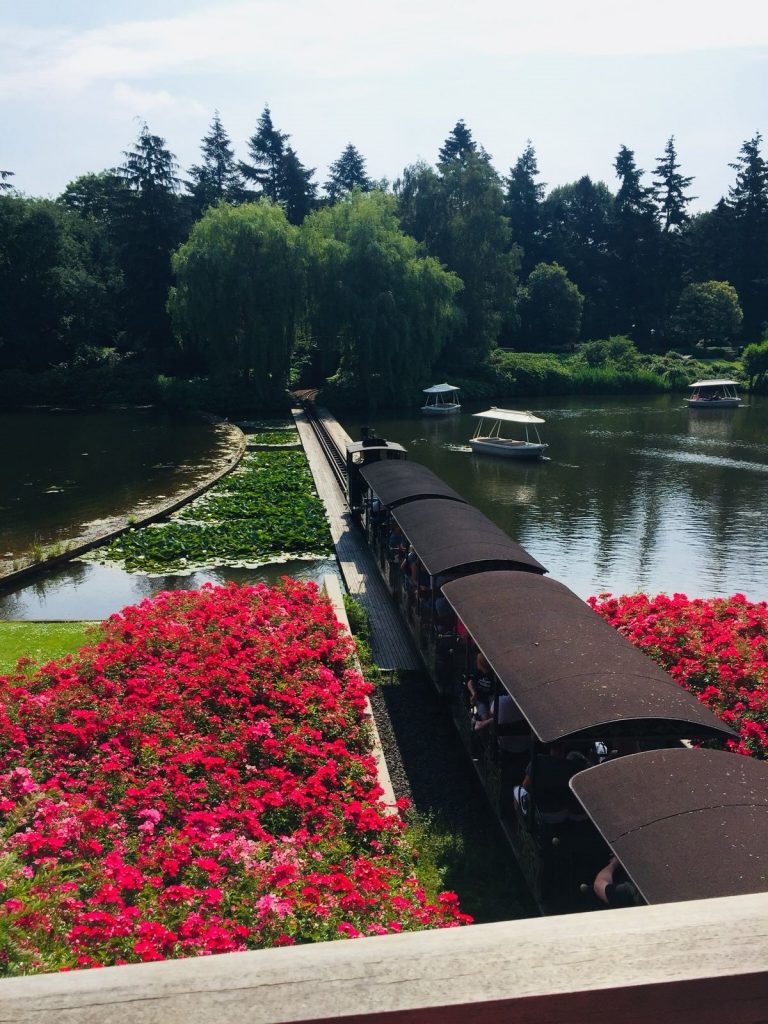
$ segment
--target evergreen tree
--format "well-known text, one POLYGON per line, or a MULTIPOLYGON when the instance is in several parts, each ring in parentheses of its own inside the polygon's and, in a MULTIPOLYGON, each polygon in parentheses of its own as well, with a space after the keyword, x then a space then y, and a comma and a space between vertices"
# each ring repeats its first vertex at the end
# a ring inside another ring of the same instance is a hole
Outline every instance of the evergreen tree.
POLYGON ((594 182, 586 175, 576 182, 554 188, 541 205, 541 247, 547 262, 562 264, 585 299, 582 321, 582 334, 588 338, 608 337, 613 334, 617 318, 612 283, 615 272, 615 259, 612 249, 614 195, 603 182, 594 182))
POLYGON ((694 179, 679 174, 680 165, 677 161, 677 157, 673 135, 667 142, 664 155, 657 160, 656 172, 657 177, 653 182, 653 193, 658 204, 662 223, 662 230, 666 233, 672 230, 679 230, 689 218, 685 208, 696 196, 685 196, 685 190, 689 188, 694 179))
POLYGON ((175 157, 166 147, 165 140, 152 134, 144 123, 134 149, 124 152, 125 163, 116 170, 127 186, 117 228, 126 288, 129 344, 155 351, 171 347, 170 326, 166 311, 167 294, 171 281, 170 253, 180 242, 186 226, 177 192, 179 185, 175 157))
POLYGON ((734 272, 730 279, 740 295, 744 311, 744 333, 749 340, 760 337, 768 319, 768 167, 760 152, 762 136, 758 133, 751 139, 744 142, 736 162, 729 165, 737 172, 736 181, 729 191, 728 204, 733 216, 734 242, 734 272))
MULTIPOLYGON (((507 219, 503 213, 504 199, 500 180, 487 155, 472 142, 471 146, 440 162, 437 173, 423 165, 408 169, 397 187, 399 208, 404 230, 423 243, 429 253, 460 277, 465 287, 456 300, 463 318, 443 357, 446 370, 455 372, 474 368, 485 359, 493 346, 497 344, 502 324, 513 312, 519 262, 518 250, 512 243, 507 219)), ((459 122, 452 135, 460 138, 459 122)))
POLYGON ((365 159, 352 143, 349 143, 337 160, 332 163, 329 168, 329 178, 324 187, 328 199, 332 204, 337 202, 356 188, 363 192, 371 191, 374 186, 373 182, 368 176, 365 169, 365 159))
POLYGON ((4 170, 0 170, 0 192, 9 191, 14 187, 7 179, 14 176, 14 172, 4 170))
POLYGON ((457 123, 439 151, 438 163, 442 165, 454 161, 465 163, 472 154, 477 154, 478 148, 472 136, 471 130, 467 126, 462 118, 457 123))
POLYGON ((505 204, 504 211, 509 220, 513 239, 522 251, 522 272, 527 275, 539 261, 541 206, 545 191, 545 185, 536 181, 539 172, 534 148, 529 139, 526 148, 510 170, 510 174, 506 181, 505 204))
POLYGON ((653 194, 656 201, 661 222, 657 279, 660 306, 659 313, 659 331, 662 338, 675 300, 681 291, 683 251, 681 231, 690 219, 685 208, 695 197, 685 195, 694 178, 680 175, 673 135, 667 142, 663 156, 658 158, 653 185, 653 194))
POLYGON ((279 193, 279 202, 283 207, 290 222, 295 225, 299 225, 316 204, 317 184, 311 181, 316 169, 305 168, 292 147, 287 146, 284 151, 280 170, 279 193))
POLYGON ((196 212, 198 216, 207 208, 220 200, 236 203, 244 199, 244 188, 241 176, 234 158, 234 152, 228 135, 222 125, 218 111, 215 111, 209 132, 202 140, 201 147, 204 163, 190 167, 191 180, 185 186, 192 196, 196 212))
POLYGON ((256 198, 263 197, 283 206, 290 221, 297 225, 315 205, 317 185, 311 181, 315 170, 307 168, 300 162, 294 149, 287 144, 291 136, 276 129, 273 123, 269 107, 265 106, 257 125, 257 130, 248 142, 252 164, 240 163, 240 169, 244 177, 257 186, 256 198))
POLYGON ((638 343, 649 343, 658 327, 661 314, 660 282, 655 270, 658 258, 658 227, 652 189, 642 184, 643 171, 635 163, 634 152, 622 145, 615 161, 615 167, 620 186, 615 198, 613 244, 616 260, 616 272, 613 284, 617 301, 617 324, 613 333, 632 334, 638 343))

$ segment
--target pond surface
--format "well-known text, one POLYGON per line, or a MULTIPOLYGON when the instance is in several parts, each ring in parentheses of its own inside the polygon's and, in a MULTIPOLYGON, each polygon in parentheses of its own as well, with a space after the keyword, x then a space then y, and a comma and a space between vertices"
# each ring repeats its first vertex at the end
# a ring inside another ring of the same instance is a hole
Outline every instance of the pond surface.
POLYGON ((183 493, 208 474, 224 451, 225 437, 217 426, 196 420, 173 417, 153 409, 129 409, 116 411, 75 412, 38 410, 0 414, 0 435, 3 439, 2 470, 0 474, 0 557, 15 557, 29 550, 34 543, 45 546, 72 539, 77 533, 105 518, 131 513, 143 504, 183 493))
MULTIPOLYGON (((479 406, 443 420, 414 416, 377 415, 373 421, 378 433, 409 448, 409 457, 428 466, 523 545, 558 578, 582 597, 603 592, 682 592, 693 598, 742 592, 754 600, 768 599, 768 398, 749 398, 741 409, 689 410, 681 396, 536 398, 529 407, 547 420, 540 433, 549 446, 546 459, 532 464, 472 453, 466 445, 478 421, 469 414, 479 406)), ((351 436, 359 438, 359 418, 344 423, 351 436)))
POLYGON ((9 591, 0 591, 0 620, 102 620, 125 606, 135 604, 162 591, 182 589, 187 590, 196 589, 205 583, 220 585, 229 581, 251 585, 258 583, 277 584, 283 576, 322 583, 323 575, 337 574, 336 561, 325 559, 293 560, 282 563, 273 563, 256 568, 221 567, 198 571, 184 575, 144 575, 132 574, 113 566, 76 560, 57 570, 9 591))

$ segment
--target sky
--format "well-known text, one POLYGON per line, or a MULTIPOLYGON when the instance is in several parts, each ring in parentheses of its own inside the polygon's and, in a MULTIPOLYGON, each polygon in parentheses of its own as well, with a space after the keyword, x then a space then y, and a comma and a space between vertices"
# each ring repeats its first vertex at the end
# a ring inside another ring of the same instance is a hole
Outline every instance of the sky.
POLYGON ((182 172, 200 160, 200 143, 217 109, 239 157, 247 161, 247 141, 267 103, 277 128, 288 133, 301 161, 324 183, 329 165, 350 141, 364 154, 371 177, 393 180, 419 158, 431 164, 456 121, 463 118, 500 173, 507 174, 530 138, 537 153, 541 181, 551 188, 588 174, 616 188, 613 161, 621 144, 633 149, 648 183, 668 138, 674 135, 682 173, 694 176, 695 209, 709 209, 734 183, 733 163, 743 142, 759 132, 768 137, 768 20, 762 0, 645 0, 641 5, 602 0, 461 0, 233 0, 0 0, 0 169, 14 171, 13 185, 27 195, 57 195, 76 176, 119 165, 145 122, 175 153, 182 172))

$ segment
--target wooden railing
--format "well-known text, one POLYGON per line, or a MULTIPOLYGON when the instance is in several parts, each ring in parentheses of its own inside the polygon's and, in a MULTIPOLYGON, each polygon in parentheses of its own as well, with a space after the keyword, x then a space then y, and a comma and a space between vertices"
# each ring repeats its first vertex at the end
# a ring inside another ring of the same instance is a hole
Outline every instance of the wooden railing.
POLYGON ((768 1019, 768 894, 719 899, 361 939, 0 981, 0 1022, 19 1024, 266 1024, 328 1021, 433 1024, 503 1024, 765 1024, 768 1019))

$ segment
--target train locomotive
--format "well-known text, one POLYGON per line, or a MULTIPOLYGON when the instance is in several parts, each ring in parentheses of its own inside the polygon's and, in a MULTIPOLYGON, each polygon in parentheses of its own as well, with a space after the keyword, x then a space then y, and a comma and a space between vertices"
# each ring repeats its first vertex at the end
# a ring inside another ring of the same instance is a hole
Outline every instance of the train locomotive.
POLYGON ((426 467, 409 460, 405 449, 367 431, 362 441, 347 447, 347 491, 350 510, 376 557, 379 569, 413 636, 430 677, 450 709, 465 746, 542 912, 557 913, 602 906, 594 895, 602 866, 619 863, 631 902, 645 904, 768 891, 768 764, 723 750, 736 734, 650 659, 595 614, 576 594, 550 576, 534 557, 426 467))

